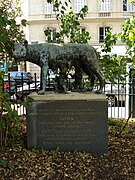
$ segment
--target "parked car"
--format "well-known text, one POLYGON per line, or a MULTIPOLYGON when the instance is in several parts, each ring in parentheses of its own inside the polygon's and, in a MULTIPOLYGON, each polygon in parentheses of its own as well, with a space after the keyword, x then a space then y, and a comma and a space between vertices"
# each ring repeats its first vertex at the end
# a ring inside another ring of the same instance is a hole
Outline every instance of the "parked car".
POLYGON ((34 82, 34 80, 31 74, 32 73, 26 72, 24 72, 12 71, 13 72, 9 72, 11 77, 14 79, 17 85, 22 85, 24 83, 30 84, 34 82))
POLYGON ((15 94, 16 88, 16 83, 14 79, 7 74, 4 75, 3 84, 3 91, 6 92, 7 92, 11 95, 15 94))

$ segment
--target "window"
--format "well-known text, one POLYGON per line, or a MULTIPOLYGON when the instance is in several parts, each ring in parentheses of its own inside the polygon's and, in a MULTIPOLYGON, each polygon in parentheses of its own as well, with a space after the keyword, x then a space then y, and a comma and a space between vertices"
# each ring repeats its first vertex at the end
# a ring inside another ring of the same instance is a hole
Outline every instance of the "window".
POLYGON ((133 4, 128 2, 128 0, 123 0, 123 11, 130 12, 134 11, 133 10, 133 4))
POLYGON ((87 5, 87 0, 75 0, 74 3, 74 12, 77 13, 85 6, 83 5, 87 5))
POLYGON ((84 27, 80 27, 80 33, 82 33, 86 31, 86 28, 84 27))
POLYGON ((47 27, 44 31, 46 37, 45 41, 49 43, 53 43, 54 42, 55 44, 56 40, 56 28, 51 27, 47 27))
POLYGON ((50 3, 45 2, 44 6, 45 10, 45 14, 51 14, 53 11, 53 5, 50 3))
POLYGON ((109 12, 110 10, 110 0, 103 0, 105 1, 99 0, 99 11, 102 12, 109 12))
POLYGON ((104 39, 108 30, 110 27, 99 27, 99 43, 105 42, 104 41, 104 39))

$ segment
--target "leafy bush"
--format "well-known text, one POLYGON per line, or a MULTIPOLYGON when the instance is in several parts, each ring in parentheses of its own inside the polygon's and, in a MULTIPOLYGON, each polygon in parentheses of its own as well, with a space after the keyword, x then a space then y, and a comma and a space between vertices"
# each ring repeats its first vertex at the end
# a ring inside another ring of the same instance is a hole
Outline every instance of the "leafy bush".
POLYGON ((0 145, 1 147, 9 145, 13 145, 14 143, 20 139, 19 131, 18 130, 18 126, 20 122, 20 120, 17 111, 13 108, 13 104, 10 101, 10 97, 8 93, 3 93, 3 78, 4 74, 1 70, 0 72, 0 145))

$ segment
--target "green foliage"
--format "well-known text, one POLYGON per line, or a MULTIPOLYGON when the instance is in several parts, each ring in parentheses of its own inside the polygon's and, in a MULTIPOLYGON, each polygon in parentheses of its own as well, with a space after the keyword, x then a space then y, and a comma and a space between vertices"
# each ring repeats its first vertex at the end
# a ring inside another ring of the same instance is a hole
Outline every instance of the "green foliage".
POLYGON ((123 24, 122 27, 122 31, 118 33, 114 33, 114 35, 111 31, 113 30, 111 29, 110 28, 105 38, 103 47, 102 52, 109 53, 107 52, 111 52, 111 48, 115 45, 116 45, 117 41, 120 40, 124 43, 125 43, 127 50, 127 52, 126 52, 128 56, 131 56, 132 60, 135 56, 135 16, 130 17, 132 18, 126 20, 123 24))
POLYGON ((123 43, 126 43, 127 52, 132 58, 133 60, 135 57, 135 16, 133 16, 129 19, 127 19, 125 23, 124 22, 122 29, 123 27, 121 35, 121 39, 123 43))
POLYGON ((125 82, 124 81, 127 75, 126 72, 126 60, 124 60, 122 59, 124 58, 119 56, 115 54, 113 55, 103 55, 101 59, 100 60, 101 65, 103 73, 104 73, 105 79, 110 81, 112 83, 117 83, 115 82, 119 79, 121 82, 125 82))
MULTIPOLYGON (((91 39, 90 38, 89 32, 84 29, 80 29, 80 19, 84 19, 88 11, 88 7, 86 6, 85 6, 81 9, 79 13, 74 13, 71 7, 70 8, 69 12, 68 9, 68 3, 71 1, 64 1, 64 3, 62 3, 62 1, 55 0, 57 1, 53 1, 53 9, 56 14, 56 17, 60 24, 59 31, 54 30, 47 28, 44 32, 47 38, 49 43, 53 41, 51 39, 52 33, 55 38, 55 42, 60 43, 64 43, 67 38, 69 42, 72 43, 89 43, 87 42, 91 39)), ((50 2, 52 1, 47 1, 50 2)))
POLYGON ((132 3, 135 4, 135 0, 128 0, 130 2, 128 3, 132 3))
POLYGON ((113 131, 112 130, 113 135, 119 137, 119 136, 128 134, 132 132, 133 130, 130 125, 129 121, 130 117, 126 120, 127 119, 119 119, 109 118, 108 121, 108 125, 111 126, 115 126, 118 128, 116 129, 113 131), (119 127, 119 131, 118 133, 118 129, 119 127))
MULTIPOLYGON (((21 17, 22 13, 21 12, 20 1, 18 0, 1 0, 0 3, 0 50, 1 60, 4 60, 8 53, 8 59, 12 61, 12 46, 13 40, 16 41, 21 41, 24 37, 22 26, 26 26, 26 20, 22 20, 18 23, 16 16, 17 17, 21 17)), ((8 93, 3 93, 3 89, 2 85, 3 81, 3 76, 4 76, 3 72, 0 72, 0 146, 6 146, 10 144, 11 145, 21 138, 19 136, 18 127, 20 120, 16 110, 12 108, 14 107, 13 106, 10 101, 10 97, 8 93)))
POLYGON ((103 47, 102 52, 108 53, 111 52, 111 49, 114 44, 115 46, 120 36, 120 33, 116 34, 114 34, 112 33, 112 29, 110 29, 112 28, 108 29, 106 36, 104 40, 104 43, 102 47, 102 49, 103 47))
POLYGON ((33 102, 33 99, 29 97, 26 97, 26 98, 21 104, 23 107, 28 108, 31 103, 33 102))
POLYGON ((104 73, 105 79, 106 79, 113 83, 116 83, 116 80, 119 79, 121 81, 125 80, 127 74, 126 73, 126 63, 125 57, 119 56, 116 54, 111 54, 112 47, 116 44, 118 40, 121 36, 121 33, 118 33, 114 34, 110 31, 112 31, 112 29, 109 29, 104 40, 104 43, 102 47, 101 51, 104 55, 103 54, 101 58, 100 56, 100 61, 103 73, 104 73))
POLYGON ((110 118, 108 120, 108 124, 111 126, 115 126, 122 127, 124 124, 124 122, 118 119, 110 118))
POLYGON ((12 145, 17 141, 20 139, 18 128, 18 126, 20 122, 20 120, 17 112, 13 107, 12 103, 10 101, 10 97, 8 93, 3 93, 3 86, 2 88, 3 80, 3 73, 4 72, 0 71, 0 146, 6 146, 10 144, 11 145, 12 145))
POLYGON ((109 30, 106 35, 101 51, 104 55, 102 55, 101 60, 101 64, 103 68, 104 75, 106 79, 113 83, 118 79, 123 80, 125 79, 127 75, 126 70, 126 65, 130 57, 130 62, 132 62, 134 66, 135 52, 135 16, 132 16, 130 19, 126 20, 124 24, 122 26, 122 31, 118 33, 112 33, 112 29, 109 29, 109 30), (123 57, 116 54, 111 54, 111 49, 112 49, 114 45, 116 45, 118 40, 121 40, 125 45, 127 49, 127 52, 125 53, 128 55, 123 57))
POLYGON ((18 24, 16 17, 22 16, 21 15, 21 11, 20 4, 18 0, 5 0, 7 1, 1 0, 0 3, 0 38, 0 52, 1 54, 5 54, 5 52, 9 54, 10 55, 12 54, 11 50, 13 40, 17 41, 21 41, 24 37, 23 33, 22 28, 21 26, 25 26, 27 21, 23 20, 18 24))

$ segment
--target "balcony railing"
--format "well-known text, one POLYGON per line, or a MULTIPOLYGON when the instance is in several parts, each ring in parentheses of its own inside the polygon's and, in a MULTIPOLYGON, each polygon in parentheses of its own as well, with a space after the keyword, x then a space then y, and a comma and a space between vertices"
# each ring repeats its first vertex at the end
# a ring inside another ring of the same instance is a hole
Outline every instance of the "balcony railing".
POLYGON ((131 16, 135 15, 135 12, 123 12, 123 16, 131 16))
POLYGON ((99 12, 98 15, 100 17, 111 17, 111 12, 99 12))
POLYGON ((54 14, 45 14, 44 18, 45 16, 45 19, 53 19, 51 18, 55 19, 54 18, 56 19, 56 15, 54 14))
POLYGON ((87 18, 126 18, 127 17, 128 18, 132 16, 133 15, 135 15, 135 12, 125 12, 121 11, 123 12, 89 12, 86 17, 87 18))
MULTIPOLYGON (((85 19, 90 19, 105 18, 128 18, 133 15, 135 15, 135 12, 125 12, 121 11, 123 12, 90 12, 86 15, 85 19)), ((29 19, 29 21, 42 20, 48 19, 49 20, 55 20, 56 18, 56 17, 54 13, 52 14, 30 14, 29 19)))

